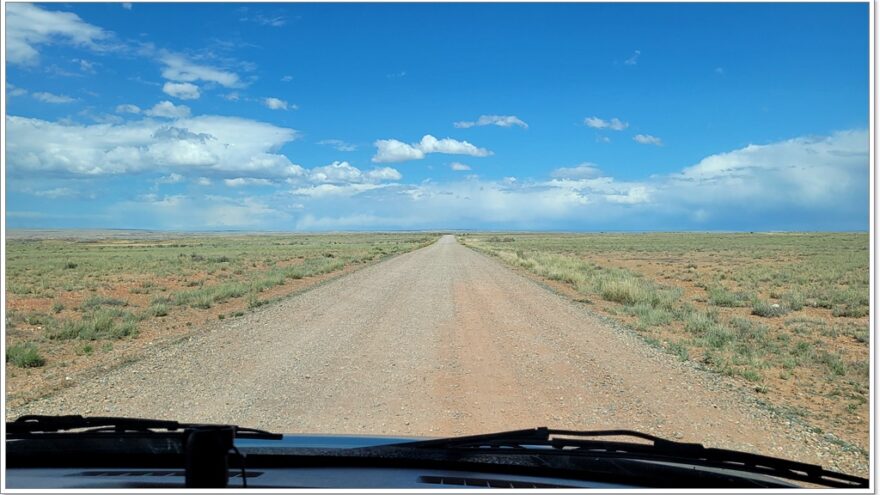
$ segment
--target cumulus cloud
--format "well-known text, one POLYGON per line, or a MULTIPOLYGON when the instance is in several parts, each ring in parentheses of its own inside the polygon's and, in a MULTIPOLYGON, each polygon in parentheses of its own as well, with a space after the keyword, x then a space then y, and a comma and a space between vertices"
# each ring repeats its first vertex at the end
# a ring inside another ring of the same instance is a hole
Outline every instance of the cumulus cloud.
POLYGON ((335 161, 327 165, 313 168, 307 171, 301 178, 289 179, 288 182, 296 186, 291 192, 294 196, 302 196, 315 198, 330 197, 349 197, 368 191, 385 188, 396 184, 391 181, 399 181, 402 177, 399 171, 389 167, 380 167, 367 171, 360 170, 346 161, 335 161))
POLYGON ((162 76, 170 81, 185 82, 191 83, 199 81, 209 82, 232 88, 239 87, 241 83, 238 75, 232 72, 193 62, 192 60, 183 55, 169 52, 164 52, 159 55, 159 60, 164 66, 162 72, 162 76))
POLYGON ((453 162, 450 164, 450 168, 454 171, 470 171, 471 169, 472 168, 468 165, 463 163, 457 162, 453 162))
POLYGON ((468 128, 476 126, 481 126, 494 125, 502 127, 507 127, 518 126, 524 128, 528 128, 527 124, 516 116, 488 115, 482 115, 475 121, 460 121, 453 124, 456 128, 468 128))
POLYGON ((47 92, 32 92, 32 97, 38 100, 46 103, 55 104, 62 104, 71 103, 77 101, 77 99, 70 97, 66 95, 60 95, 47 92))
POLYGON ((658 146, 662 146, 662 140, 659 138, 651 135, 643 134, 638 134, 633 137, 633 140, 640 144, 645 144, 658 146))
POLYGON ((368 181, 392 181, 399 180, 403 177, 396 169, 389 167, 383 167, 379 168, 376 168, 365 173, 364 177, 368 181))
POLYGON ((212 185, 213 181, 209 178, 205 177, 199 177, 194 180, 194 181, 197 185, 202 186, 208 186, 212 185))
POLYGON ((169 101, 162 101, 144 112, 147 116, 169 118, 174 119, 188 117, 190 114, 190 108, 184 105, 176 105, 169 101))
POLYGON ((272 181, 267 179, 253 178, 246 178, 238 177, 240 178, 226 179, 224 181, 225 185, 229 187, 257 186, 267 186, 272 185, 272 181))
POLYGON ((454 225, 460 228, 591 229, 624 228, 638 229, 657 228, 801 229, 809 226, 836 229, 865 229, 868 224, 868 133, 863 130, 839 132, 825 137, 806 137, 747 147, 707 157, 677 173, 652 176, 643 180, 621 180, 602 174, 596 165, 589 163, 558 169, 547 180, 523 181, 468 179, 450 182, 423 182, 363 190, 355 194, 343 194, 341 189, 326 188, 304 203, 309 214, 298 217, 297 228, 315 230, 343 228, 381 229, 388 228, 436 228, 440 225, 454 225))
POLYGON ((308 178, 311 182, 322 183, 348 183, 375 182, 401 179, 401 174, 395 169, 388 167, 376 168, 367 172, 363 172, 346 161, 335 161, 328 165, 311 169, 308 174, 308 178))
POLYGON ((377 163, 388 162, 398 162, 422 159, 427 153, 459 154, 480 157, 490 156, 492 152, 486 149, 477 147, 466 141, 460 141, 449 138, 438 139, 431 135, 425 135, 419 143, 409 144, 394 139, 378 140, 374 143, 377 149, 372 161, 377 163))
POLYGON ((28 65, 35 65, 39 63, 39 46, 63 41, 71 44, 95 49, 100 47, 98 43, 109 36, 107 32, 96 26, 87 23, 74 13, 49 10, 32 4, 12 2, 6 5, 6 24, 5 36, 7 61, 13 64, 28 65))
POLYGON ((598 117, 592 116, 594 117, 589 117, 584 120, 584 124, 589 127, 597 129, 608 129, 617 131, 621 131, 627 128, 629 124, 620 120, 617 118, 613 118, 608 121, 598 117))
POLYGON ((248 119, 205 115, 191 118, 176 118, 171 121, 144 120, 113 124, 81 125, 14 116, 7 116, 7 168, 13 173, 32 176, 47 175, 90 176, 156 171, 201 176, 211 173, 235 177, 278 178, 300 175, 304 170, 276 150, 298 137, 298 131, 248 119))
POLYGON ((116 113, 125 113, 138 114, 142 111, 138 106, 131 104, 123 104, 119 105, 115 108, 116 113))
POLYGON ((337 139, 327 139, 316 142, 320 145, 330 146, 339 151, 343 151, 348 152, 357 150, 357 146, 353 144, 337 139))
POLYGON ((162 87, 163 92, 173 97, 186 100, 197 99, 200 97, 200 91, 197 85, 189 83, 182 83, 166 82, 162 87))
POLYGON ((295 105, 288 104, 288 102, 284 100, 272 97, 267 97, 263 99, 263 104, 268 108, 274 110, 285 110, 292 109, 294 110, 299 108, 295 105))

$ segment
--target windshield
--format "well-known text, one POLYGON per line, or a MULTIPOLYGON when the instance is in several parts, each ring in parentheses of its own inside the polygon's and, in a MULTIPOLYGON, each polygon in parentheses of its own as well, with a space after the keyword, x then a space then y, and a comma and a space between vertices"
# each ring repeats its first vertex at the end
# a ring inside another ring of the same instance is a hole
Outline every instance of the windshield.
POLYGON ((867 477, 870 412, 869 87, 869 4, 350 4, 6 3, 5 9, 4 318, 6 420, 30 414, 139 417, 194 423, 227 423, 288 434, 334 434, 426 438, 544 427, 565 430, 632 430, 667 439, 790 459, 867 477))

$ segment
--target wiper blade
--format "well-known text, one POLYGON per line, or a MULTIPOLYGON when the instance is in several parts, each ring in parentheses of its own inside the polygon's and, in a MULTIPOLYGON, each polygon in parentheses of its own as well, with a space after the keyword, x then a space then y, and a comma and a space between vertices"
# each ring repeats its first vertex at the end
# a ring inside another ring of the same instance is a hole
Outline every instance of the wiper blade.
MULTIPOLYGON (((220 426, 214 425, 180 423, 176 421, 121 417, 85 417, 78 415, 53 416, 49 415, 26 415, 18 418, 14 421, 6 423, 6 431, 9 436, 29 435, 45 433, 72 432, 71 430, 87 430, 78 433, 109 433, 123 434, 133 432, 152 432, 158 430, 173 432, 208 426, 220 426)), ((236 438, 281 439, 283 435, 262 430, 226 424, 234 429, 236 438)))
POLYGON ((551 429, 541 427, 537 428, 469 436, 435 439, 397 444, 393 447, 422 449, 465 450, 477 449, 481 451, 542 454, 587 455, 607 457, 623 457, 652 461, 686 463, 707 467, 738 470, 838 488, 869 487, 867 479, 825 469, 821 466, 751 453, 715 448, 706 448, 702 444, 677 442, 641 432, 629 430, 608 430, 586 431, 551 429), (605 437, 631 437, 649 441, 651 443, 622 442, 597 439, 605 437))

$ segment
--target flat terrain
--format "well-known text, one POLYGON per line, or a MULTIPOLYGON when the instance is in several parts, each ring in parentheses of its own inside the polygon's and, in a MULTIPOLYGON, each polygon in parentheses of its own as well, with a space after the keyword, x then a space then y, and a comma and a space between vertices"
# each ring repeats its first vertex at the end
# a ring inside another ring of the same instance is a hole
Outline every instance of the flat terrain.
POLYGON ((389 257, 432 243, 438 236, 423 234, 329 234, 319 235, 150 232, 146 231, 12 230, 6 245, 6 368, 8 404, 16 405, 67 385, 72 380, 101 373, 108 368, 139 358, 144 349, 197 332, 208 322, 241 317, 249 311, 332 278, 389 257))
POLYGON ((90 380, 78 381, 51 396, 8 408, 10 417, 31 413, 123 414, 193 421, 229 422, 281 431, 429 435, 463 434, 542 425, 575 429, 631 428, 681 440, 779 455, 866 475, 867 459, 830 442, 822 435, 759 407, 729 378, 702 371, 644 343, 635 333, 610 325, 582 304, 554 293, 490 257, 462 246, 450 235, 435 244, 377 263, 235 319, 218 321, 181 343, 153 347, 144 358, 90 380))
POLYGON ((869 447, 869 241, 866 233, 764 233, 722 234, 684 233, 608 234, 541 234, 478 234, 462 236, 464 243, 494 256, 572 298, 585 302, 593 311, 607 315, 638 333, 644 341, 683 360, 733 378, 746 390, 780 414, 866 453, 869 447))

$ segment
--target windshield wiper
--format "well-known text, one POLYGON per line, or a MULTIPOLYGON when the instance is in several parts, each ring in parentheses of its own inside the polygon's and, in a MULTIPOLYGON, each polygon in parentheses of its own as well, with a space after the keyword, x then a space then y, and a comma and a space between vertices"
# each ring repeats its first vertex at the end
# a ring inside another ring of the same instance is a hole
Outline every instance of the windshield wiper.
POLYGON ((61 432, 90 434, 94 433, 115 434, 124 434, 134 432, 145 433, 159 430, 171 432, 182 431, 208 426, 232 426, 236 438, 273 439, 281 439, 283 435, 262 430, 234 425, 216 425, 180 423, 176 421, 120 417, 84 417, 80 415, 65 415, 61 416, 41 415, 25 415, 5 424, 7 435, 12 438, 36 434, 61 432), (70 430, 86 430, 79 432, 74 432, 70 430))
POLYGON ((388 447, 473 451, 497 453, 515 453, 576 455, 625 458, 661 462, 687 463, 704 467, 727 469, 742 471, 838 488, 869 487, 867 479, 825 469, 821 466, 756 454, 731 450, 705 447, 701 444, 677 442, 641 432, 628 430, 609 430, 587 431, 551 429, 541 427, 537 428, 468 436, 435 439, 395 444, 388 447), (634 437, 651 443, 624 442, 599 439, 605 437, 634 437))

